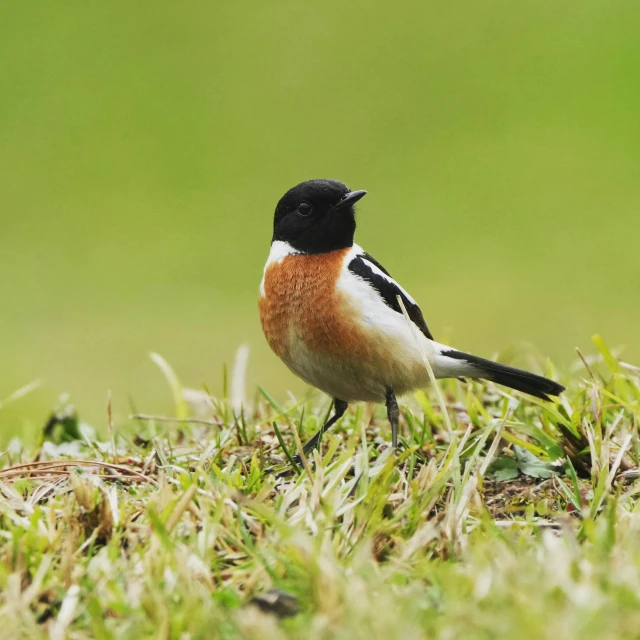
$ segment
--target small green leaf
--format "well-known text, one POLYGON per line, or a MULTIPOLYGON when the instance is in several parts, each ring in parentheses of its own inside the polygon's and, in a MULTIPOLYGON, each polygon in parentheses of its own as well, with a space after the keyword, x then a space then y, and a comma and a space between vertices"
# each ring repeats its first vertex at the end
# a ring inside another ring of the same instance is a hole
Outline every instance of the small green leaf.
POLYGON ((500 456, 490 464, 488 471, 489 475, 498 481, 503 482, 517 478, 519 474, 518 466, 515 460, 508 456, 500 456))
POLYGON ((557 475, 556 467, 551 463, 542 461, 525 449, 514 445, 515 461, 519 470, 524 474, 531 477, 544 478, 548 478, 557 475))

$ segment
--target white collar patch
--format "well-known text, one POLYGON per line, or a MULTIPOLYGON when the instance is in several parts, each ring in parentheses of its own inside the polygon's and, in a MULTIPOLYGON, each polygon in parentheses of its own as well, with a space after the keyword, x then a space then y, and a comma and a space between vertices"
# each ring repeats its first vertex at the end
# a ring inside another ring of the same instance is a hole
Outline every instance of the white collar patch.
POLYGON ((271 264, 281 262, 286 256, 299 254, 300 252, 296 250, 287 242, 277 240, 272 243, 271 248, 266 265, 267 267, 271 264))

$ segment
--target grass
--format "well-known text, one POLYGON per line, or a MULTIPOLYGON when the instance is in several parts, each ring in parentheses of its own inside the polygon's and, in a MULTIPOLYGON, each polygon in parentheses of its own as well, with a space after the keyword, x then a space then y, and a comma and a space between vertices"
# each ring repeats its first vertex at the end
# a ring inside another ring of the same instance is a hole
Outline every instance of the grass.
POLYGON ((640 527, 638 478, 640 394, 639 371, 621 362, 596 338, 597 353, 560 377, 569 387, 557 404, 540 403, 493 386, 447 380, 442 384, 451 430, 432 390, 403 400, 400 452, 389 449, 390 431, 381 407, 354 406, 322 443, 322 451, 295 471, 287 461, 326 417, 328 401, 280 406, 266 391, 243 403, 242 375, 234 375, 228 396, 217 400, 205 392, 184 389, 169 365, 155 354, 176 399, 178 418, 144 416, 110 427, 102 440, 65 405, 56 410, 36 443, 13 440, 0 459, 0 636, 10 638, 433 638, 635 638, 640 624, 640 527))

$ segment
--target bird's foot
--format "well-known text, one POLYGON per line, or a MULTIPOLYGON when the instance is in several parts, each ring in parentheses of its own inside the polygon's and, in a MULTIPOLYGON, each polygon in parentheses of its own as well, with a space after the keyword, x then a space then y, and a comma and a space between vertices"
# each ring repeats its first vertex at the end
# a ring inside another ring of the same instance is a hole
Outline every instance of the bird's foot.
MULTIPOLYGON (((302 449, 302 452, 306 459, 308 459, 310 455, 317 447, 317 443, 313 444, 313 446, 307 446, 311 443, 307 443, 302 449)), ((299 467, 303 466, 302 456, 297 452, 292 458, 293 462, 299 467)))

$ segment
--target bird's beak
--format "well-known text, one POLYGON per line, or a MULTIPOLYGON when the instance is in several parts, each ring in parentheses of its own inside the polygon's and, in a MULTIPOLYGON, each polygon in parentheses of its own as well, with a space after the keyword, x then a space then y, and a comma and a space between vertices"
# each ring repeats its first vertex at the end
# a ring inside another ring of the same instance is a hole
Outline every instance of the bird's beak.
POLYGON ((333 211, 339 211, 349 207, 356 203, 359 200, 366 195, 367 191, 363 190, 353 191, 348 193, 335 205, 330 209, 333 211))

